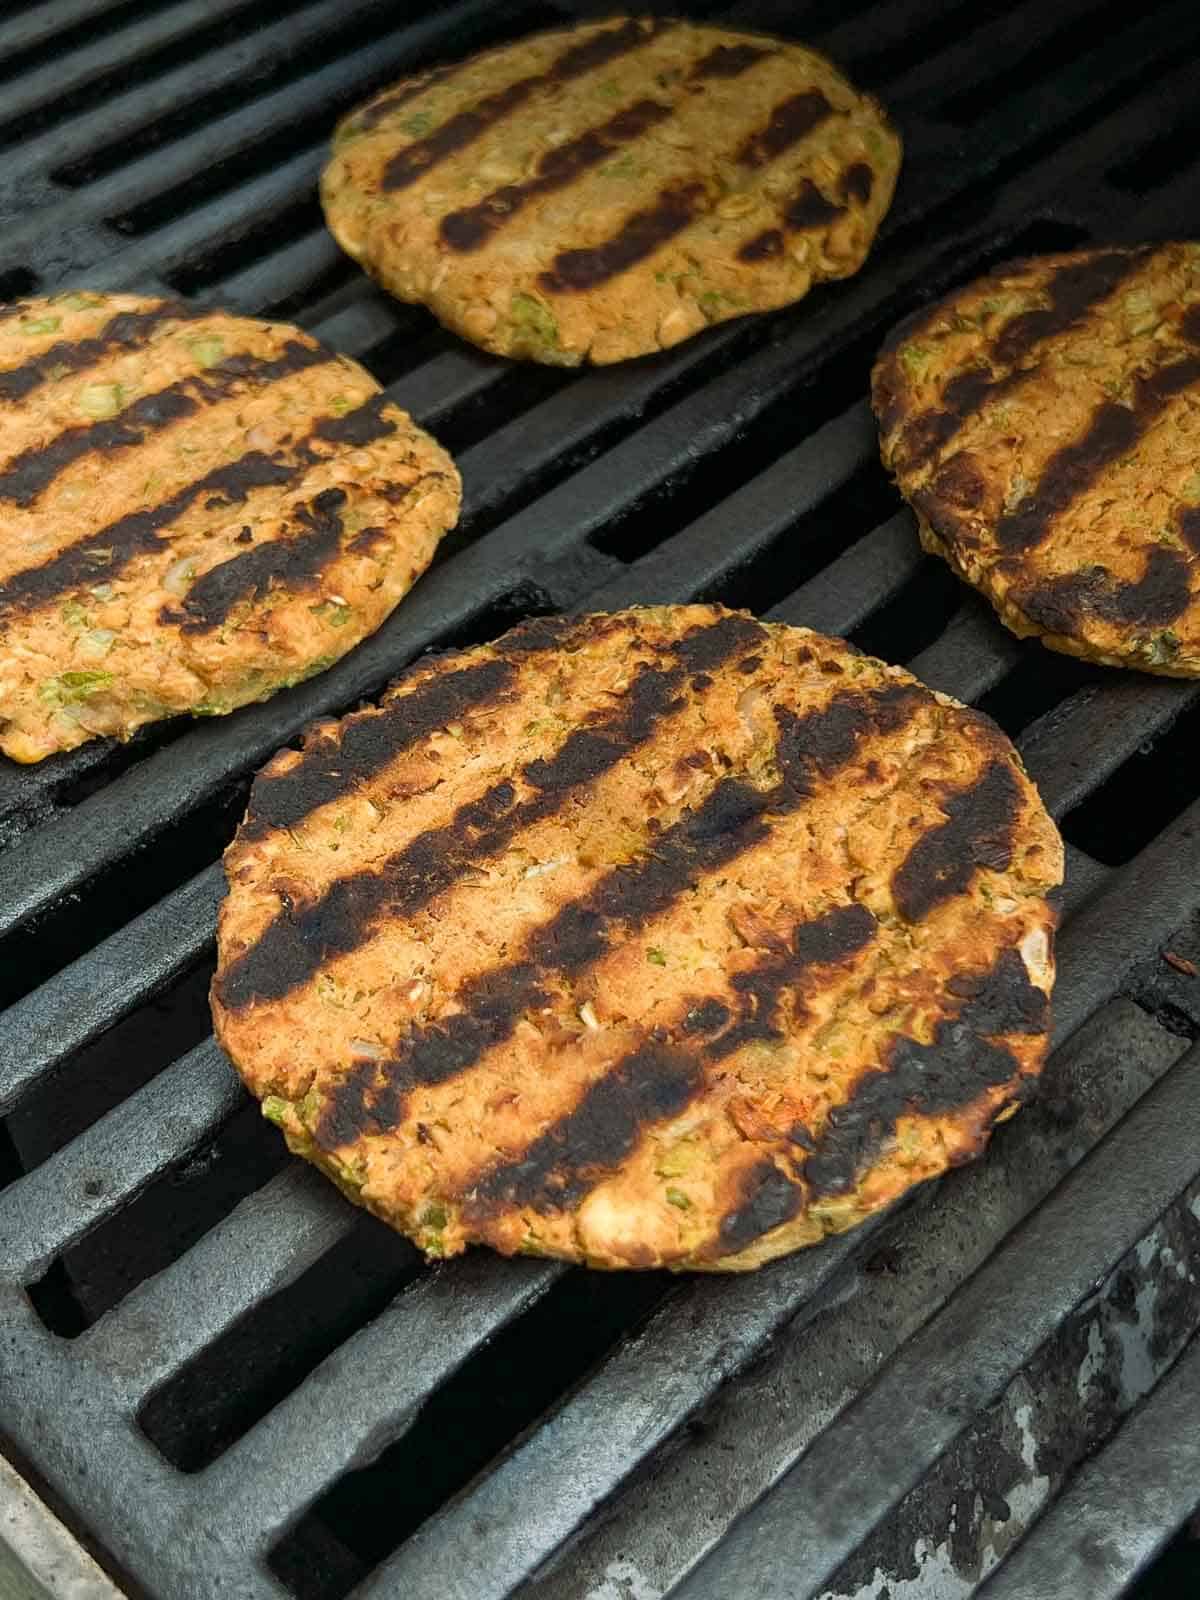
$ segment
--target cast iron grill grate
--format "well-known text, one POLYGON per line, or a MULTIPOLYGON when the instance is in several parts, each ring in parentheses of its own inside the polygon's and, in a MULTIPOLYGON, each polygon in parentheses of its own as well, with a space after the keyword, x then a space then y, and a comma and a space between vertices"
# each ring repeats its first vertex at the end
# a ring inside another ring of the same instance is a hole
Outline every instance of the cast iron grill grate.
POLYGON ((324 676, 220 724, 173 725, 0 776, 0 1439, 136 1592, 152 1596, 551 1596, 866 1594, 938 1574, 939 1594, 1115 1596, 1194 1509, 1200 1442, 1187 1422, 1200 1398, 1200 994, 1200 783, 1194 753, 1200 687, 1084 668, 1014 640, 917 548, 910 519, 881 474, 864 393, 872 354, 886 327, 927 298, 1013 254, 1198 231, 1195 66, 1200 20, 1193 4, 769 3, 689 9, 810 38, 885 99, 905 131, 907 163, 893 214, 863 274, 787 312, 726 327, 645 363, 572 376, 487 359, 371 289, 325 235, 312 191, 331 121, 377 86, 418 67, 590 9, 551 3, 395 7, 337 0, 59 0, 9 9, 0 31, 0 294, 77 284, 179 291, 253 312, 286 312, 365 363, 460 455, 468 497, 462 528, 428 577, 382 633, 324 676), (546 1263, 473 1257, 436 1271, 278 1151, 207 1034, 204 1006, 223 848, 256 767, 316 716, 345 711, 423 651, 489 638, 527 614, 693 597, 719 600, 848 635, 989 710, 1016 738, 1071 846, 1055 1052, 1040 1102, 998 1133, 990 1154, 868 1229, 739 1282, 592 1278, 546 1263))

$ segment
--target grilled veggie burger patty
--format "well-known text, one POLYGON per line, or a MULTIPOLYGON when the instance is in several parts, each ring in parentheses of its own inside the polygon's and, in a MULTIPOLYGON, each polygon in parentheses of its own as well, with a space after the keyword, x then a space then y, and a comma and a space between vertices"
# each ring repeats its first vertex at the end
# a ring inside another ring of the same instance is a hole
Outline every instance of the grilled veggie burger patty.
POLYGON ((613 18, 536 35, 394 86, 341 123, 321 187, 328 224, 343 248, 400 299, 426 304, 450 328, 489 351, 560 365, 613 362, 674 345, 711 323, 796 302, 821 280, 850 276, 860 267, 891 200, 900 160, 900 140, 874 101, 858 92, 820 55, 787 41, 677 21, 613 18))
POLYGON ((321 671, 379 626, 429 563, 439 538, 457 519, 460 480, 447 454, 382 394, 370 374, 297 329, 163 300, 75 292, 0 310, 0 752, 30 763, 103 734, 124 738, 145 723, 183 712, 222 714, 321 671))
POLYGON ((219 1039, 292 1147, 432 1256, 454 1255, 471 1242, 606 1267, 746 1269, 857 1223, 915 1184, 979 1153, 991 1127, 1025 1097, 1045 1058, 1061 843, 1010 743, 989 720, 838 640, 703 605, 533 622, 488 645, 415 667, 376 708, 315 728, 303 750, 281 752, 256 779, 245 820, 229 851, 213 1008, 219 1039))
POLYGON ((1200 243, 1176 243, 1132 249, 1105 248, 1020 262, 973 283, 902 326, 888 342, 874 372, 874 402, 881 429, 883 458, 917 514, 922 543, 984 593, 1012 632, 1040 636, 1047 646, 1101 663, 1178 676, 1200 675, 1200 243))

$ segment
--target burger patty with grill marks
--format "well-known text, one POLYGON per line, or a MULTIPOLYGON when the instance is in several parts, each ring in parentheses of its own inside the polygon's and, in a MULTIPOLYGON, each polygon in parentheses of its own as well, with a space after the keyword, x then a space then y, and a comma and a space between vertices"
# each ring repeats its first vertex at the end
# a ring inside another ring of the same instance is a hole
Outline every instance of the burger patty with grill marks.
POLYGON ((1137 248, 1105 248, 1035 259, 998 269, 901 326, 886 344, 873 375, 884 460, 917 514, 922 542, 986 595, 1011 631, 1092 661, 1173 676, 1200 675, 1200 243, 1175 243, 1137 248))
POLYGON ((711 323, 795 302, 822 280, 849 276, 860 267, 894 193, 901 141, 873 100, 857 92, 823 56, 780 39, 671 20, 620 17, 532 36, 395 86, 345 119, 321 185, 327 220, 340 245, 398 298, 428 305, 447 326, 489 351, 560 365, 616 361, 673 346, 711 323))
POLYGON ((255 781, 244 823, 228 852, 213 1003, 218 1037, 291 1146, 434 1257, 474 1244, 606 1266, 743 1270, 855 1224, 914 1185, 980 1152, 991 1127, 1027 1095, 1045 1056, 1061 843, 1010 743, 989 720, 840 641, 704 605, 532 622, 489 645, 416 666, 377 707, 313 729, 303 750, 281 752, 255 781))
POLYGON ((442 534, 457 521, 459 475, 445 452, 384 396, 367 371, 298 330, 172 301, 72 292, 23 304, 0 318, 0 749, 19 762, 34 762, 103 734, 126 739, 138 726, 179 713, 221 714, 321 671, 378 628, 428 564, 442 534))

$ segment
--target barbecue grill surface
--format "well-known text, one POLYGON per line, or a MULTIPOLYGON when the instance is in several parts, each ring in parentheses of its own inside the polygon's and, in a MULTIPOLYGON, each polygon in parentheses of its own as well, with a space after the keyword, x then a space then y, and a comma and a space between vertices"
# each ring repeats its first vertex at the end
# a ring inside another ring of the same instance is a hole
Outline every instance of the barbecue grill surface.
MULTIPOLYGON (((786 32, 816 45, 890 108, 906 139, 906 162, 894 209, 862 274, 780 314, 730 324, 653 360, 579 376, 487 359, 374 290, 323 231, 314 184, 335 117, 410 70, 584 13, 568 3, 395 6, 344 0, 55 0, 7 7, 0 34, 0 295, 85 285, 173 294, 295 320, 366 365, 460 458, 465 516, 434 569, 381 632, 322 677, 218 724, 174 724, 0 775, 0 1444, 135 1595, 183 1597, 540 1597, 985 1595, 985 1600, 1120 1595, 1194 1511, 1200 1470, 1200 890, 1200 686, 1090 668, 1017 641, 917 546, 911 518, 879 468, 866 396, 870 360, 886 329, 923 302, 1014 254, 1200 234, 1196 5, 898 3, 693 5, 689 14, 786 32), (220 866, 254 769, 316 716, 346 711, 422 652, 490 638, 530 614, 690 599, 716 600, 850 637, 992 713, 1016 740, 1070 846, 1054 1053, 1039 1101, 996 1134, 990 1153, 868 1228, 737 1282, 592 1277, 549 1263, 473 1256, 438 1270, 282 1153, 209 1038, 206 1002, 220 866)), ((1161 1572, 1196 1573, 1181 1542, 1161 1572)))

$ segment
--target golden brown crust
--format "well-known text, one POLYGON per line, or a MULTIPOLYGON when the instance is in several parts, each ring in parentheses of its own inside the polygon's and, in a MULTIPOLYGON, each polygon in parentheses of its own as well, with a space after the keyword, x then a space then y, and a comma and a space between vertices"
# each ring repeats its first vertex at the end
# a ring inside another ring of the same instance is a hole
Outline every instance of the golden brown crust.
POLYGON ((1200 471, 1196 470, 1200 389, 1200 244, 1169 244, 1131 249, 1100 249, 1012 264, 956 293, 892 336, 875 367, 873 390, 883 457, 916 512, 922 543, 987 595, 1009 629, 1089 660, 1180 677, 1200 674, 1200 471))
POLYGON ((535 35, 395 86, 342 122, 321 188, 329 226, 343 248, 399 298, 428 305, 447 326, 489 351, 562 365, 618 361, 676 344, 713 322, 798 301, 815 282, 850 275, 860 267, 895 189, 901 143, 876 103, 854 90, 829 62, 805 47, 758 35, 663 19, 618 17, 535 35))
POLYGON ((0 752, 28 763, 104 734, 124 738, 144 723, 182 712, 223 713, 323 669, 377 628, 428 564, 441 534, 457 520, 459 477, 445 452, 382 395, 371 375, 297 329, 172 302, 122 295, 68 294, 30 303, 0 326, 0 752))
POLYGON ((225 857, 231 892, 221 911, 214 1015, 219 1039, 290 1144, 431 1254, 453 1254, 472 1242, 599 1265, 740 1270, 851 1225, 916 1183, 980 1151, 992 1123, 1020 1100, 1045 1057, 1054 919, 1047 897, 1062 877, 1062 846, 1010 744, 991 722, 836 640, 700 605, 538 623, 408 675, 381 706, 316 730, 303 752, 283 751, 256 780, 244 826, 225 857))

